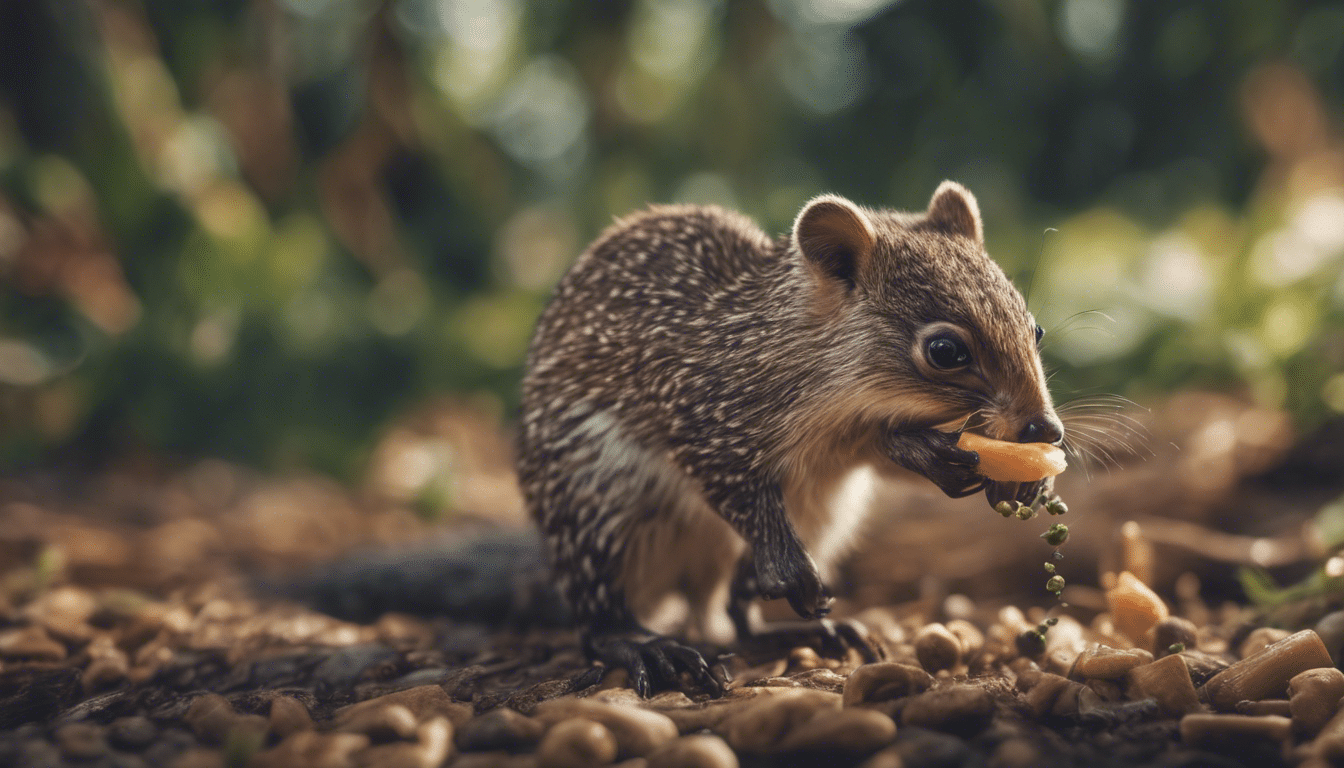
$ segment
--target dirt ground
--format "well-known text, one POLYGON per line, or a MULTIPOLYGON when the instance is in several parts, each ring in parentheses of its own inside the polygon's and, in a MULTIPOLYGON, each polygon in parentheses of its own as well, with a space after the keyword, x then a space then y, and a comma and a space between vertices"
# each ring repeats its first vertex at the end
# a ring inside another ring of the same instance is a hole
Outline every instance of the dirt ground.
MULTIPOLYGON (((837 618, 857 621, 887 660, 864 666, 857 650, 820 655, 805 646, 743 646, 721 661, 734 680, 723 698, 672 689, 640 702, 616 672, 597 685, 573 632, 514 613, 493 626, 434 616, 434 599, 452 600, 454 571, 418 584, 338 581, 353 593, 339 619, 277 594, 334 562, 389 562, 527 528, 498 423, 467 405, 440 402, 387 432, 358 488, 308 474, 267 476, 216 460, 179 464, 133 455, 94 471, 59 468, 0 479, 0 764, 17 766, 518 765, 777 765, 830 763, 876 765, 1213 765, 1324 764, 1344 753, 1344 724, 1331 721, 1344 688, 1308 715, 1290 708, 1285 678, 1232 703, 1214 678, 1223 668, 1289 647, 1293 660, 1279 675, 1335 665, 1294 631, 1312 627, 1333 655, 1344 641, 1339 599, 1320 594, 1269 612, 1250 608, 1235 579, 1239 568, 1257 566, 1285 585, 1313 573, 1330 553, 1313 517, 1344 489, 1344 428, 1337 424, 1299 436, 1284 416, 1220 396, 1192 392, 1129 415, 1143 423, 1133 450, 1110 462, 1076 463, 1058 484, 1070 511, 1062 518, 1004 519, 978 498, 950 501, 917 477, 887 498, 837 582, 837 618), (1126 570, 1153 595, 1147 626, 1125 629, 1134 609, 1116 607, 1115 575, 1126 570), (1149 682, 1148 671, 1177 668, 1192 700, 1149 682), (1071 528, 1059 561, 1039 534, 1061 519, 1071 528), (424 609, 427 615, 379 611, 380 589, 424 609), (1047 561, 1069 582, 1060 600, 1045 590, 1047 561), (1097 662, 1099 644, 1124 656, 1097 662)), ((490 581, 507 593, 520 569, 490 581)))

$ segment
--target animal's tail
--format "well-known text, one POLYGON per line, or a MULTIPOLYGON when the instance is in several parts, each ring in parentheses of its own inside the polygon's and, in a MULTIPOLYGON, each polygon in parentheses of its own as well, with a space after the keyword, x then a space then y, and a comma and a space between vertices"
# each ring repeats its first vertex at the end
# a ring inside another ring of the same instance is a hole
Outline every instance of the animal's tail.
POLYGON ((298 577, 260 582, 259 590, 293 599, 341 619, 369 623, 390 610, 425 617, 446 617, 456 621, 503 626, 566 626, 572 623, 570 612, 550 581, 541 535, 532 530, 486 531, 466 538, 403 549, 367 551, 318 567, 298 577))

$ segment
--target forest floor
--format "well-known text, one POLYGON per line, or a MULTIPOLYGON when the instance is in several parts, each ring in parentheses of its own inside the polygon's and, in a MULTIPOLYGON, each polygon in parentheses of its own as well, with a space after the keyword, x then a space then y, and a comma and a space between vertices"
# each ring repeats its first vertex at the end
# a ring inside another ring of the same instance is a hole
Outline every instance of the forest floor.
MULTIPOLYGON (((720 660, 733 681, 720 699, 678 685, 640 701, 616 671, 596 685, 574 631, 511 621, 491 626, 379 609, 367 584, 350 586, 355 619, 335 617, 281 596, 275 585, 299 582, 332 563, 409 559, 483 535, 527 529, 498 423, 462 404, 439 404, 387 432, 358 488, 308 474, 266 476, 215 459, 180 465, 134 456, 95 471, 53 470, 0 479, 0 766, 267 766, 806 765, 937 766, 1326 764, 1344 754, 1344 717, 1331 721, 1344 690, 1344 673, 1316 673, 1334 699, 1321 706, 1288 699, 1288 678, 1315 667, 1332 669, 1344 637, 1340 600, 1321 592, 1271 610, 1249 607, 1235 575, 1259 567, 1284 584, 1315 574, 1330 554, 1317 514, 1344 490, 1344 428, 1297 436, 1285 416, 1221 396, 1189 392, 1134 417, 1146 422, 1142 449, 1106 467, 1075 465, 1058 485, 1070 508, 1065 518, 1004 519, 978 498, 950 501, 918 478, 893 492, 834 581, 837 617, 859 623, 886 661, 865 665, 859 651, 766 643, 739 647, 720 660), (1058 560, 1039 534, 1060 519, 1072 530, 1058 560), (1127 603, 1114 575, 1128 571, 1142 584, 1139 610, 1127 603), (1059 600, 1045 590, 1047 561, 1070 583, 1059 600), (424 489, 430 476, 450 479, 432 494, 424 489)), ((435 584, 451 596, 453 574, 435 584)))

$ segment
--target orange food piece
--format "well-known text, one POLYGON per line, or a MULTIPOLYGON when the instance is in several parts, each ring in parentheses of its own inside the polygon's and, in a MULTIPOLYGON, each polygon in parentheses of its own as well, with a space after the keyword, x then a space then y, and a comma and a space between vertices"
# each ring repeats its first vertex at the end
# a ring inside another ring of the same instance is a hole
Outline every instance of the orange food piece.
POLYGON ((997 440, 973 433, 963 432, 958 442, 958 448, 977 452, 980 458, 978 472, 989 479, 1008 482, 1032 482, 1062 473, 1068 467, 1063 449, 1048 443, 1020 443, 997 440))

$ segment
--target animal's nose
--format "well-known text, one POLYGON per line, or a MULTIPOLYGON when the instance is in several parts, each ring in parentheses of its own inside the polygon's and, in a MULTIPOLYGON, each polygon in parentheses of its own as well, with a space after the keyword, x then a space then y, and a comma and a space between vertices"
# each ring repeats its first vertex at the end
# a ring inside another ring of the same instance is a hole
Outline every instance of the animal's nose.
POLYGON ((1019 435, 1019 442, 1026 443, 1044 442, 1059 445, 1063 439, 1063 426, 1058 417, 1053 414, 1044 413, 1031 419, 1023 428, 1019 435))

